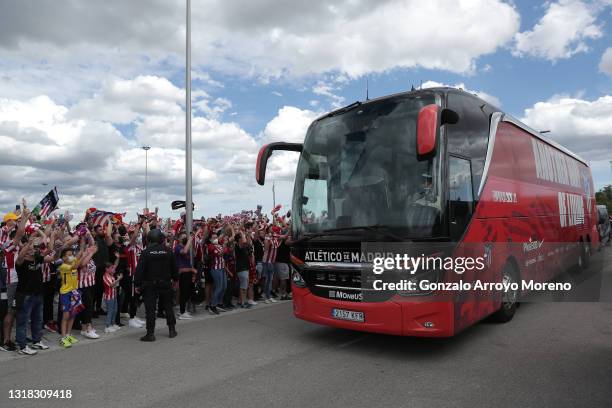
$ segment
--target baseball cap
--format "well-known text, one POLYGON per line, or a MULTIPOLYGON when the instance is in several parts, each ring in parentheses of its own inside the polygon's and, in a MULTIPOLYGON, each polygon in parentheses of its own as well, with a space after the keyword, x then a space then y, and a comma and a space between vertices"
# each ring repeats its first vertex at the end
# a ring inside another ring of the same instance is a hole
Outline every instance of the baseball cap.
POLYGON ((8 214, 4 215, 3 220, 5 222, 12 221, 10 220, 14 221, 18 220, 19 217, 16 214, 12 213, 6 213, 8 214))

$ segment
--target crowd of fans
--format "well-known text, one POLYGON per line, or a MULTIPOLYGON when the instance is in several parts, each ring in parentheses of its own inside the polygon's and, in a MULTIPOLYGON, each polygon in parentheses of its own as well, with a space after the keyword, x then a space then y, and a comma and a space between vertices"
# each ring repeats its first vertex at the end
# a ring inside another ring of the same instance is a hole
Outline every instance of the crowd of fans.
MULTIPOLYGON (((140 252, 147 246, 146 237, 150 230, 158 229, 163 232, 168 247, 173 250, 180 277, 174 284, 179 321, 191 319, 197 305, 204 304, 208 313, 217 314, 238 308, 252 308, 260 301, 271 303, 290 299, 289 246, 291 238, 288 225, 290 213, 280 217, 277 206, 269 216, 262 214, 261 209, 195 221, 192 234, 186 234, 183 217, 177 221, 163 220, 154 213, 139 215, 137 221, 126 223, 119 214, 112 217, 96 217, 97 211, 91 208, 82 222, 72 226, 68 215, 44 217, 32 214, 23 201, 19 209, 3 216, 0 234, 0 304, 4 312, 0 349, 30 355, 49 348, 42 340, 43 330, 60 333, 60 347, 68 348, 79 341, 78 332, 82 339, 98 339, 102 334, 96 332, 93 319, 103 319, 106 334, 115 332, 125 326, 141 330, 145 323, 136 316, 143 300, 136 279, 140 252), (11 340, 15 330, 15 341, 11 340)), ((158 317, 166 317, 160 306, 157 310, 158 317)))

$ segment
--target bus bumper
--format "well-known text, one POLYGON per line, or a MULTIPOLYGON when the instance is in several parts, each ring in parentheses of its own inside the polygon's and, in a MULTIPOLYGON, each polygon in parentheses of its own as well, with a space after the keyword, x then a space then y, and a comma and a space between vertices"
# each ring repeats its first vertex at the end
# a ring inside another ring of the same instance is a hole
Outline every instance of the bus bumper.
POLYGON ((402 299, 398 301, 393 300, 377 303, 367 303, 333 300, 313 295, 307 288, 300 288, 293 285, 292 289, 293 297, 293 309, 295 317, 314 323, 335 327, 353 330, 396 335, 422 337, 448 337, 453 336, 453 304, 446 302, 409 302, 402 299), (365 313, 365 322, 356 322, 336 319, 331 316, 333 308, 365 313))

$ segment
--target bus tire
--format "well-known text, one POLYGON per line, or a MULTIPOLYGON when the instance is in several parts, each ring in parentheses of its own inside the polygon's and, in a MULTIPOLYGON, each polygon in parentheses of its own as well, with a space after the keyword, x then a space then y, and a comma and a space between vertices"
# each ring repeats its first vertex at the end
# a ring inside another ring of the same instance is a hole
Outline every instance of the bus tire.
MULTIPOLYGON (((504 323, 512 320, 518 306, 519 291, 514 292, 504 292, 502 295, 502 302, 499 310, 492 315, 492 320, 499 323, 504 323)), ((515 282, 519 283, 518 274, 511 263, 507 263, 502 270, 502 282, 515 282)))
POLYGON ((590 248, 589 243, 582 240, 578 241, 579 247, 578 255, 576 263, 576 272, 581 273, 585 271, 589 267, 590 261, 590 248))

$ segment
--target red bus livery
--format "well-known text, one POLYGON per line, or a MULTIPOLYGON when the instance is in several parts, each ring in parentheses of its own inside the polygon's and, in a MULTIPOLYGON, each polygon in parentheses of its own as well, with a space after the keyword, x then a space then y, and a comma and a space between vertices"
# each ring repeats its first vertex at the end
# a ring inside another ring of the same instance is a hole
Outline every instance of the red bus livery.
POLYGON ((428 245, 428 256, 436 252, 436 246, 453 246, 453 256, 485 256, 486 270, 461 274, 440 270, 414 275, 415 280, 441 283, 486 281, 506 284, 524 281, 548 282, 572 264, 581 269, 588 267, 591 248, 598 247, 597 217, 591 173, 587 163, 581 158, 474 95, 453 88, 433 88, 408 92, 353 104, 320 117, 310 125, 303 143, 274 143, 261 147, 257 161, 256 178, 259 184, 264 184, 266 163, 274 150, 288 150, 300 153, 296 174, 292 210, 292 273, 293 306, 295 316, 311 322, 349 329, 409 336, 449 337, 492 314, 499 321, 509 321, 516 312, 520 291, 506 291, 499 299, 479 298, 469 293, 448 301, 438 297, 436 291, 373 292, 362 273, 364 263, 372 261, 363 246, 371 245, 385 252, 383 242, 428 245))

